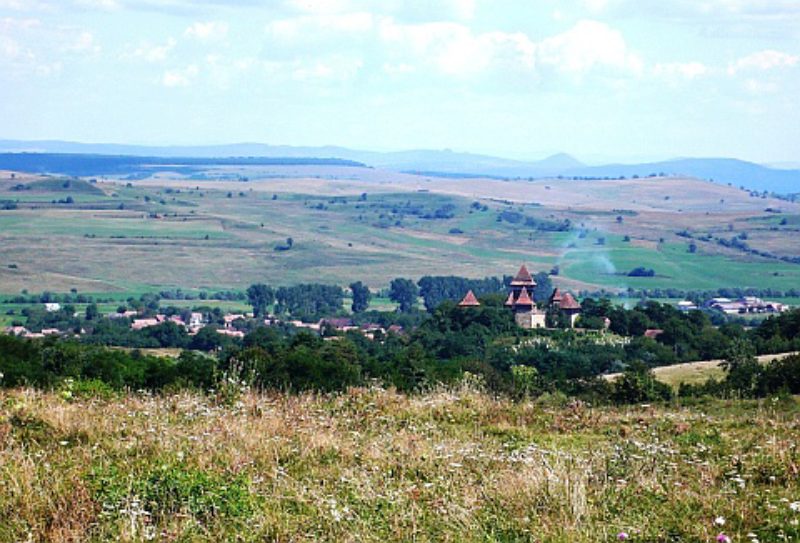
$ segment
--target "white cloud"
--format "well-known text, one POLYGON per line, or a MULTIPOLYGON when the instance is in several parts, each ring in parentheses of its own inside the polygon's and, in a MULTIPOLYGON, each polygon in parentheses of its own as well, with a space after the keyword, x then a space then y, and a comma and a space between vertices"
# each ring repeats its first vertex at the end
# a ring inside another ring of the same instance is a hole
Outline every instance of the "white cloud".
POLYGON ((362 59, 341 57, 331 57, 326 59, 317 60, 310 63, 302 63, 295 68, 292 73, 292 78, 299 81, 345 81, 351 79, 356 76, 363 66, 362 59))
POLYGON ((172 88, 177 87, 184 87, 190 85, 200 72, 196 65, 190 65, 181 70, 169 70, 164 73, 161 81, 164 86, 172 88))
POLYGON ((775 81, 764 81, 751 78, 744 81, 744 89, 750 94, 758 96, 764 95, 775 94, 780 90, 780 86, 775 81))
POLYGON ((72 43, 66 47, 66 50, 74 52, 87 53, 95 54, 100 52, 101 48, 95 41, 93 34, 87 31, 84 31, 79 33, 72 43))
POLYGON ((185 30, 184 35, 188 37, 200 40, 213 40, 222 39, 227 36, 229 30, 229 26, 226 22, 212 21, 207 22, 195 22, 185 30))
POLYGON ((709 73, 709 69, 705 64, 695 61, 693 62, 681 62, 659 63, 653 66, 652 72, 656 76, 664 79, 672 83, 676 83, 685 80, 690 80, 698 78, 709 73))
POLYGON ((474 19, 477 6, 477 0, 447 0, 445 4, 449 4, 449 7, 455 17, 459 19, 474 19))
POLYGON ((165 61, 171 52, 177 44, 177 40, 173 38, 169 38, 166 43, 158 45, 144 44, 136 48, 133 52, 125 56, 141 59, 152 63, 165 61))
POLYGON ((561 34, 543 40, 538 46, 537 57, 541 62, 555 67, 562 72, 583 73, 598 67, 605 67, 635 73, 642 72, 643 62, 638 55, 630 51, 622 34, 604 23, 590 20, 584 20, 579 22, 571 29, 561 34))
POLYGON ((364 12, 352 12, 354 13, 335 14, 327 13, 319 15, 309 15, 273 21, 266 26, 266 32, 273 37, 286 42, 307 41, 316 41, 329 37, 333 34, 344 34, 355 35, 368 33, 374 29, 377 20, 372 14, 364 12))
POLYGON ((122 4, 117 0, 74 0, 74 4, 79 7, 89 9, 95 9, 107 11, 114 11, 122 8, 122 4))
POLYGON ((731 63, 728 68, 728 74, 734 75, 742 71, 763 71, 796 66, 800 61, 800 56, 792 55, 784 52, 773 50, 765 50, 751 54, 731 63))

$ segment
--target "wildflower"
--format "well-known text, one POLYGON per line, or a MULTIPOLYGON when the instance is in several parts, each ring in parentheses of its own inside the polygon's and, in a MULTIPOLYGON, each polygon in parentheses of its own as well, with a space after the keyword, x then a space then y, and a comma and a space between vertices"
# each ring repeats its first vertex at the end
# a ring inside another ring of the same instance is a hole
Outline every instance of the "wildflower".
POLYGON ((714 519, 714 524, 718 526, 722 526, 725 524, 726 520, 723 516, 719 516, 714 519))
POLYGON ((723 533, 719 533, 716 538, 717 543, 731 543, 731 538, 725 534, 723 533))
POLYGON ((617 539, 621 541, 623 541, 629 539, 629 534, 625 532, 619 532, 617 535, 617 539))
POLYGON ((790 509, 795 512, 800 512, 800 501, 794 501, 796 502, 791 502, 789 505, 790 509))

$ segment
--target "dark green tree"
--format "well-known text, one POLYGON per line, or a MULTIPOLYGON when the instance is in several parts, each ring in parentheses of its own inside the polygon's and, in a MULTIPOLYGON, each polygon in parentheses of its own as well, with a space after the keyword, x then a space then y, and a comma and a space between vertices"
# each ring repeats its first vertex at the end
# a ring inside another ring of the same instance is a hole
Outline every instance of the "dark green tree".
POLYGON ((246 291, 248 301, 253 308, 255 318, 266 316, 268 307, 275 301, 275 293, 272 288, 264 284, 253 284, 246 291))
POLYGON ((351 308, 354 313, 361 313, 367 310, 371 297, 371 293, 368 287, 360 281, 357 281, 349 285, 352 292, 352 304, 351 308))
POLYGON ((85 317, 86 321, 92 321, 97 319, 100 315, 97 304, 93 303, 86 306, 85 317))
POLYGON ((409 312, 416 306, 419 290, 416 284, 413 280, 402 278, 396 278, 391 281, 389 296, 391 300, 399 304, 399 310, 402 312, 409 312))

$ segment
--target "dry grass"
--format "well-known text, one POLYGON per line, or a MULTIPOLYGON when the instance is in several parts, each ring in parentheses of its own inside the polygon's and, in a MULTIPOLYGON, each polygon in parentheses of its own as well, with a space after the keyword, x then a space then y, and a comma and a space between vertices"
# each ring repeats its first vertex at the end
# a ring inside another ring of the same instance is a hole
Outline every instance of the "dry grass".
MULTIPOLYGON (((702 384, 712 378, 720 379, 724 377, 724 371, 720 364, 723 360, 707 360, 659 367, 654 369, 653 372, 658 380, 677 389, 681 383, 685 383, 693 385, 702 384)), ((759 363, 766 364, 774 360, 779 360, 798 353, 787 353, 757 356, 759 363)), ((618 373, 604 375, 605 378, 612 381, 618 378, 622 374, 618 373)))
POLYGON ((630 533, 632 541, 710 541, 721 529, 741 542, 750 531, 765 541, 796 540, 798 517, 788 505, 799 498, 798 406, 791 403, 714 404, 691 408, 592 409, 580 404, 558 409, 530 403, 512 403, 466 388, 410 397, 379 389, 358 389, 334 396, 245 393, 233 406, 218 405, 210 397, 186 393, 164 396, 132 394, 110 401, 91 399, 67 401, 57 394, 20 390, 0 392, 0 541, 529 541, 580 542, 613 541, 620 530, 630 533), (728 519, 723 529, 712 524, 717 515, 728 519))

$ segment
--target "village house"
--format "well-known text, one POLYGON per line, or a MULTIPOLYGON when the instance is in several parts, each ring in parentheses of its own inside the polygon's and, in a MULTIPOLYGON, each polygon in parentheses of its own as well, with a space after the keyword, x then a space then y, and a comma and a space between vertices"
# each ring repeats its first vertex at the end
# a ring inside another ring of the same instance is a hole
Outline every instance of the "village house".
POLYGON ((108 319, 112 319, 133 318, 138 316, 138 312, 133 310, 127 310, 121 313, 119 312, 112 312, 108 314, 108 319))
POLYGON ((157 315, 151 318, 137 319, 133 320, 131 324, 131 329, 136 330, 141 330, 149 327, 156 326, 163 323, 167 321, 165 315, 157 315))

